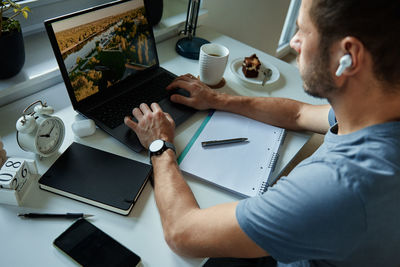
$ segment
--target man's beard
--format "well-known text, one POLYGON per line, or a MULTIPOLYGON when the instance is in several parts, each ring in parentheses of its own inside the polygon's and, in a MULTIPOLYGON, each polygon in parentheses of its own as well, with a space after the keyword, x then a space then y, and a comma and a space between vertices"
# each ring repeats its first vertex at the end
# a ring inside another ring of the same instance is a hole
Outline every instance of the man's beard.
POLYGON ((327 50, 323 52, 321 48, 317 55, 314 57, 315 59, 305 70, 301 75, 302 76, 304 89, 306 93, 314 97, 321 98, 327 98, 331 93, 339 90, 334 83, 333 79, 329 71, 329 67, 330 57, 327 50))

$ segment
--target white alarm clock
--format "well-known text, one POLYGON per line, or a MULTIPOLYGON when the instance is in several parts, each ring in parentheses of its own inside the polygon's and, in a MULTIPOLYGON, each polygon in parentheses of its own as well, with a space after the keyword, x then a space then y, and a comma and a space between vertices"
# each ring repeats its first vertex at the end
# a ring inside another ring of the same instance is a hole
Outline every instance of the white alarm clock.
POLYGON ((65 133, 65 127, 63 121, 59 118, 51 115, 54 111, 54 109, 41 101, 39 100, 29 105, 23 112, 23 115, 18 120, 16 124, 17 134, 17 141, 19 145, 23 150, 33 152, 43 157, 47 157, 58 151, 64 139, 65 133), (33 112, 28 113, 29 108, 40 103, 40 105, 36 105, 33 112))

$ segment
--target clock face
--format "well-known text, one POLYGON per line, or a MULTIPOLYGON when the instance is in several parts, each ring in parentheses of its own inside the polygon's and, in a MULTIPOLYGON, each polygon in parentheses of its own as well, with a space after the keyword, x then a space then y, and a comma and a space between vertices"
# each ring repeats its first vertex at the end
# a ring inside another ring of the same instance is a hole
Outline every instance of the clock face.
POLYGON ((54 118, 48 118, 41 123, 36 134, 36 146, 39 153, 46 154, 50 154, 59 148, 63 140, 64 136, 64 125, 58 119, 54 118))

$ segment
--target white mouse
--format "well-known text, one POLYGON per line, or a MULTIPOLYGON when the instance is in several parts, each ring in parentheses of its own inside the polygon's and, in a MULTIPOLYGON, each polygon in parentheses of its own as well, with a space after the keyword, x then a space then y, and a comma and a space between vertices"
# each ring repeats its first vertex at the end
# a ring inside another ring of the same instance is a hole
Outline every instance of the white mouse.
POLYGON ((96 127, 94 121, 90 119, 86 119, 84 120, 79 120, 74 122, 71 127, 73 132, 76 136, 81 137, 89 136, 95 133, 96 129, 96 127))

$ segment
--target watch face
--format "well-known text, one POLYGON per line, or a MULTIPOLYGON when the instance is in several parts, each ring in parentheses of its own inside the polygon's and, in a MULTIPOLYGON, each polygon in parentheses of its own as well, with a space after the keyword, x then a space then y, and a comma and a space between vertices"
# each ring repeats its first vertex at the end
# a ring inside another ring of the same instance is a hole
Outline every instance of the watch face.
POLYGON ((62 141, 64 136, 64 127, 62 123, 58 120, 54 118, 48 118, 40 124, 36 136, 36 146, 39 153, 44 154, 49 154, 53 152, 60 147, 62 141))
POLYGON ((150 144, 149 149, 152 152, 156 152, 162 149, 164 145, 164 141, 159 139, 154 141, 150 144))

